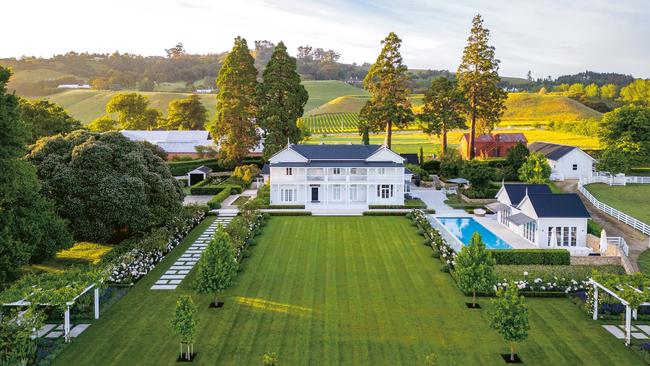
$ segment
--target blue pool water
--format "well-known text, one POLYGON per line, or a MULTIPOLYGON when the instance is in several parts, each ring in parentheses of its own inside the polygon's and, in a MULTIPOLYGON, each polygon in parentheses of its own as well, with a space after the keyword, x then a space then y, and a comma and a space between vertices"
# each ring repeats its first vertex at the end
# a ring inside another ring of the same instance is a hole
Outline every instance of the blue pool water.
POLYGON ((464 245, 468 245, 474 232, 478 232, 481 236, 483 241, 488 249, 513 249, 510 245, 471 217, 460 217, 444 218, 437 218, 441 223, 449 232, 460 240, 464 245))

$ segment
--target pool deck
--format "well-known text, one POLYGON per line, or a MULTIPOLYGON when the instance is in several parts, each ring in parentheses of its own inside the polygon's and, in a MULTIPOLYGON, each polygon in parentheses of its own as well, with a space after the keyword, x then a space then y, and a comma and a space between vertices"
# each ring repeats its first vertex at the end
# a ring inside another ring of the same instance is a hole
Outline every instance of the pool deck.
POLYGON ((482 225, 491 231, 496 235, 509 244, 515 249, 537 249, 537 247, 529 242, 525 239, 512 231, 505 227, 496 220, 496 215, 488 215, 484 217, 473 216, 474 219, 482 225))

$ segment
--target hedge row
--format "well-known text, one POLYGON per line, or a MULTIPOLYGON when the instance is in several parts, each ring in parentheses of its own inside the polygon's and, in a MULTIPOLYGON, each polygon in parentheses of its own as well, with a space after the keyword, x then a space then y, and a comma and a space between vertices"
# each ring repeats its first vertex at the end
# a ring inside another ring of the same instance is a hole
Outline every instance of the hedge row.
POLYGON ((364 216, 405 216, 410 212, 405 212, 387 211, 365 211, 361 214, 364 216))
MULTIPOLYGON (((169 161, 168 165, 173 176, 185 175, 190 171, 202 166, 206 166, 212 169, 213 172, 230 171, 233 167, 229 166, 225 166, 219 163, 218 159, 214 158, 207 159, 200 159, 184 161, 169 161)), ((256 165, 261 168, 264 163, 263 159, 258 157, 250 157, 243 160, 243 165, 252 164, 256 165)))
POLYGON ((224 188, 219 185, 224 181, 218 177, 211 177, 200 182, 196 184, 190 188, 190 193, 193 195, 215 195, 221 192, 224 188))
POLYGON ((237 194, 242 192, 241 186, 233 185, 223 185, 219 187, 222 190, 217 194, 209 201, 208 200, 208 205, 210 209, 218 209, 221 207, 221 203, 232 194, 237 194))
POLYGON ((570 265, 570 252, 564 249, 502 249, 498 250, 489 250, 498 265, 532 265, 536 264, 541 265, 570 265))
POLYGON ((311 216, 313 212, 305 211, 277 211, 275 212, 267 212, 269 215, 274 216, 311 216))
POLYGON ((305 205, 268 205, 263 208, 272 209, 305 209, 305 205))

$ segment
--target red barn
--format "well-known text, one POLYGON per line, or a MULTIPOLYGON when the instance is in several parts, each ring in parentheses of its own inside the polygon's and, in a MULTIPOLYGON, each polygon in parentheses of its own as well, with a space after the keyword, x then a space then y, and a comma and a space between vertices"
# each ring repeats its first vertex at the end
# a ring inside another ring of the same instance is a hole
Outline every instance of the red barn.
MULTIPOLYGON (((491 157, 505 157, 510 149, 515 146, 520 142, 526 146, 527 144, 527 139, 523 133, 498 133, 496 134, 485 134, 477 135, 475 141, 475 156, 484 158, 491 157)), ((465 133, 461 138, 459 148, 462 157, 468 159, 469 157, 470 133, 465 133)))

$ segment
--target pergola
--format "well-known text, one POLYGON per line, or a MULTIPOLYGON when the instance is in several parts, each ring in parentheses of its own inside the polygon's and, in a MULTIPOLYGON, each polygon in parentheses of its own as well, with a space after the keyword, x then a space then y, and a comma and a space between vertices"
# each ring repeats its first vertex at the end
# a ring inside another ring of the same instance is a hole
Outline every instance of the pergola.
MULTIPOLYGON (((598 305, 599 289, 603 291, 619 301, 620 303, 624 305, 626 309, 625 314, 625 345, 629 347, 631 340, 631 322, 632 316, 636 321, 637 317, 637 308, 632 308, 630 302, 621 297, 617 292, 598 282, 592 278, 589 280, 588 284, 592 285, 594 289, 594 297, 593 320, 598 320, 598 305)), ((634 291, 642 295, 642 291, 627 284, 621 284, 618 286, 625 286, 634 291)), ((641 302, 638 306, 650 306, 650 302, 641 302)))
POLYGON ((80 298, 93 290, 94 294, 94 318, 99 320, 99 290, 105 278, 103 271, 88 271, 74 269, 66 271, 51 273, 44 273, 37 275, 26 275, 0 294, 0 303, 5 307, 16 307, 20 308, 31 307, 55 307, 64 312, 64 336, 67 343, 71 339, 70 313, 71 308, 80 298))

